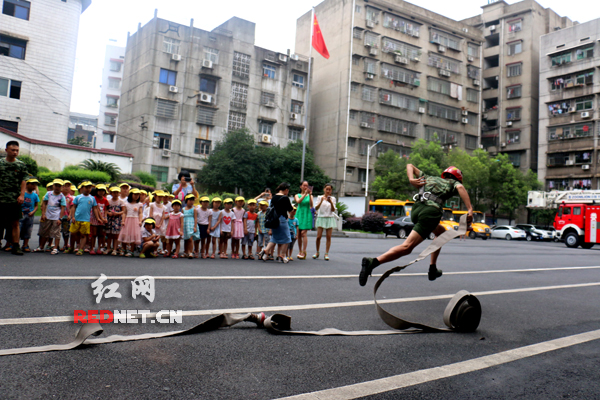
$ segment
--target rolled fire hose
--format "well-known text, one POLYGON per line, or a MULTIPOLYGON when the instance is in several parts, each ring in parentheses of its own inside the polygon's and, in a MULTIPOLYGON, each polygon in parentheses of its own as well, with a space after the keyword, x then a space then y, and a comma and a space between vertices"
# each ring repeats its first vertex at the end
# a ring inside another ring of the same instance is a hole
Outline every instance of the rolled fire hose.
POLYGON ((460 218, 459 230, 448 230, 438 237, 414 260, 408 264, 390 269, 381 276, 374 286, 374 299, 377 311, 382 320, 394 330, 378 330, 344 331, 333 328, 328 328, 317 331, 300 331, 291 329, 291 317, 283 314, 275 314, 266 318, 265 313, 221 314, 213 317, 189 329, 157 333, 149 333, 134 335, 113 335, 103 338, 96 338, 105 331, 99 323, 92 323, 84 324, 78 331, 72 343, 0 350, 0 356, 53 351, 70 350, 85 345, 151 339, 195 334, 218 330, 219 328, 230 327, 242 322, 252 322, 274 334, 297 335, 330 336, 334 335, 349 336, 384 335, 415 333, 454 332, 471 332, 476 330, 479 324, 481 316, 481 305, 475 296, 464 290, 459 291, 450 301, 442 317, 447 328, 437 328, 422 324, 406 321, 385 310, 377 301, 376 294, 382 283, 391 275, 423 259, 440 248, 450 240, 467 232, 466 214, 460 218))

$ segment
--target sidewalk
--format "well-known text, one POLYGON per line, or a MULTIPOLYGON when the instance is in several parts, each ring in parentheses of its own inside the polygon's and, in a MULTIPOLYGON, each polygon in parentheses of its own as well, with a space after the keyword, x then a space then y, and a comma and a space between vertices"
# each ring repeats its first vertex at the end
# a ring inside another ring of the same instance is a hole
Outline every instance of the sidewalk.
MULTIPOLYGON (((355 232, 338 231, 334 230, 331 237, 359 238, 362 239, 385 239, 385 234, 371 234, 355 232)), ((316 237, 317 235, 316 230, 311 230, 306 234, 310 237, 316 237)))

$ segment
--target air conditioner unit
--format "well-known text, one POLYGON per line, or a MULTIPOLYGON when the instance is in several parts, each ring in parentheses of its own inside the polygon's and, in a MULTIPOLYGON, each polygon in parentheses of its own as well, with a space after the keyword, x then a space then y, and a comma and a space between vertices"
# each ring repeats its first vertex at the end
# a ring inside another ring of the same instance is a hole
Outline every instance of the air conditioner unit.
POLYGON ((365 122, 361 122, 360 127, 363 128, 370 128, 370 127, 369 123, 365 122))
POLYGON ((417 57, 416 57, 412 59, 414 62, 418 62, 421 60, 417 57))
POLYGON ((171 150, 163 149, 161 155, 165 158, 169 158, 171 155, 171 150))
POLYGON ((283 54, 279 54, 278 59, 279 57, 279 61, 283 62, 287 62, 287 55, 283 54))
POLYGON ((480 86, 480 81, 476 79, 473 80, 473 85, 476 86, 480 86))
POLYGON ((262 134, 261 137, 261 142, 263 143, 267 143, 267 144, 271 143, 271 136, 266 134, 262 134))
POLYGON ((208 103, 212 103, 212 95, 211 95, 207 93, 203 93, 201 92, 199 97, 201 102, 208 103))
POLYGON ((567 160, 565 163, 565 165, 571 166, 574 165, 574 160, 567 160))
POLYGON ((568 110, 569 113, 573 113, 577 111, 576 110, 575 107, 569 107, 568 110))
POLYGON ((210 60, 206 60, 205 58, 202 63, 202 67, 205 68, 212 69, 213 67, 213 62, 210 60))
POLYGON ((365 24, 367 28, 371 29, 374 28, 374 22, 370 20, 366 20, 365 24))
POLYGON ((504 141, 502 144, 501 142, 501 147, 506 147, 506 143, 504 141))
POLYGON ((581 118, 589 118, 590 116, 590 112, 582 112, 581 114, 581 118))
POLYGON ((467 124, 468 122, 468 118, 462 118, 462 120, 461 120, 463 124, 467 124))
POLYGON ((418 112, 422 114, 426 113, 425 112, 425 108, 423 107, 419 107, 418 112))
POLYGON ((451 75, 451 73, 449 71, 442 69, 439 70, 439 75, 442 76, 450 77, 451 75))
POLYGON ((290 118, 290 119, 295 120, 298 118, 298 114, 296 113, 291 113, 290 118))
POLYGON ((299 60, 299 56, 296 54, 294 54, 290 56, 291 59, 297 61, 299 60))
POLYGON ((419 37, 419 31, 413 31, 413 37, 419 37))
POLYGON ((367 73, 366 75, 366 79, 369 80, 373 80, 375 77, 376 76, 372 73, 367 73))
POLYGON ((404 57, 400 55, 396 55, 395 57, 395 61, 396 63, 405 64, 405 65, 409 63, 409 61, 407 57, 404 57))
POLYGON ((582 165, 582 170, 588 170, 590 169, 590 165, 582 165))
POLYGON ((376 48, 374 47, 370 47, 369 52, 370 55, 375 56, 379 53, 378 52, 376 48))
POLYGON ((463 116, 468 116, 468 110, 462 110, 461 113, 463 116))
POLYGON ((273 101, 269 101, 264 104, 266 107, 275 108, 275 103, 273 101))
POLYGON ((496 30, 496 26, 495 25, 491 25, 490 27, 490 31, 495 31, 496 30))
POLYGON ((181 55, 177 54, 172 54, 171 56, 171 60, 176 61, 181 61, 181 55))
POLYGON ((509 121, 506 123, 507 127, 511 127, 513 124, 513 122, 511 121, 509 121))
POLYGON ((174 93, 178 93, 178 87, 174 86, 169 86, 169 92, 174 93))
POLYGON ((446 53, 446 47, 441 45, 439 46, 438 47, 438 52, 444 53, 445 51, 446 53))
POLYGON ((363 182, 361 184, 362 189, 366 189, 366 184, 367 183, 363 182))
POLYGON ((474 61, 474 57, 470 56, 467 57, 468 62, 472 62, 474 61))
POLYGON ((160 138, 158 137, 153 137, 153 147, 155 148, 159 148, 160 138))

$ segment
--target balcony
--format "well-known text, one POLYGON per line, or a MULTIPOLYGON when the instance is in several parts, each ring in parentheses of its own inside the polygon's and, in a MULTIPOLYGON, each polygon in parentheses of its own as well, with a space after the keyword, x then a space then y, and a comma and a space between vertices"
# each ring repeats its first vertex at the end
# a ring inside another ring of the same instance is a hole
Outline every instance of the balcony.
POLYGON ((482 74, 483 78, 487 78, 499 76, 500 74, 500 67, 489 67, 491 68, 484 69, 482 74))
POLYGON ((571 98, 592 95, 595 93, 594 86, 592 85, 582 85, 569 88, 565 88, 549 92, 549 101, 553 102, 562 100, 566 98, 571 98))
POLYGON ((494 56, 498 56, 500 51, 500 46, 495 46, 493 47, 488 47, 483 49, 483 56, 484 58, 494 56))
POLYGON ((592 151, 594 147, 594 139, 592 135, 587 137, 582 137, 570 140, 554 140, 548 142, 548 153, 561 152, 565 152, 584 151, 588 150, 592 151))
POLYGON ((499 113, 498 109, 491 109, 484 112, 482 117, 486 120, 498 120, 499 113))
POLYGON ((490 88, 491 89, 486 89, 482 91, 482 97, 485 101, 487 99, 498 98, 499 94, 499 93, 498 89, 490 88))

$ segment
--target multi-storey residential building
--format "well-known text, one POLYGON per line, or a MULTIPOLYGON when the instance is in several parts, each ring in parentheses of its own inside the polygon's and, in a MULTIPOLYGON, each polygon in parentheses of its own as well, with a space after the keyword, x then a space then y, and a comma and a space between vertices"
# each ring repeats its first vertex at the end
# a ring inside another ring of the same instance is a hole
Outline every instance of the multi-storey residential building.
MULTIPOLYGON (((331 57, 327 60, 315 53, 311 94, 311 121, 310 144, 314 151, 316 161, 335 182, 339 195, 365 195, 367 168, 372 169, 378 155, 390 150, 407 156, 415 139, 422 138, 433 141, 436 136, 448 150, 454 146, 470 150, 479 147, 481 67, 481 44, 484 36, 478 30, 404 1, 358 0, 353 1, 325 0, 314 9, 331 57), (367 167, 367 148, 379 140, 384 141, 374 148, 367 167)), ((309 55, 311 16, 310 12, 297 19, 296 38, 296 52, 309 55)), ((374 174, 369 173, 369 180, 374 180, 374 174)))
POLYGON ((82 138, 84 141, 89 143, 89 147, 94 148, 99 148, 98 143, 101 131, 98 127, 98 116, 94 115, 71 112, 70 115, 68 129, 67 142, 75 138, 82 138))
POLYGON ((547 190, 592 189, 600 189, 600 177, 598 136, 600 135, 600 113, 599 109, 600 95, 600 44, 600 18, 592 21, 556 31, 541 37, 539 82, 540 94, 539 150, 538 173, 547 190))
POLYGON ((538 83, 539 61, 539 40, 543 34, 572 25, 572 21, 565 17, 561 17, 552 10, 543 7, 534 0, 525 0, 510 5, 501 0, 482 6, 483 14, 461 21, 481 30, 484 35, 482 90, 483 105, 481 143, 488 152, 495 154, 500 152, 508 154, 514 166, 519 167, 524 171, 528 169, 537 170, 538 162, 538 114, 539 102, 538 83))
POLYGON ((153 173, 161 183, 174 179, 181 168, 193 172, 199 170, 216 143, 223 138, 224 132, 245 128, 255 137, 257 145, 285 147, 288 143, 302 138, 305 120, 305 87, 308 82, 308 59, 269 50, 255 46, 255 24, 235 17, 211 31, 195 28, 192 23, 188 27, 156 17, 128 38, 125 59, 117 139, 117 148, 135 154, 134 170, 143 170, 153 173))
POLYGON ((121 86, 123 74, 123 66, 125 55, 125 48, 107 44, 105 53, 103 70, 101 92, 98 122, 98 127, 101 131, 101 135, 96 142, 96 147, 101 148, 115 149, 119 105, 121 93, 121 86))
POLYGON ((90 4, 92 0, 76 0, 70 1, 42 0, 31 1, 19 0, 0 0, 2 11, 0 15, 0 126, 28 138, 60 143, 67 143, 67 137, 72 86, 80 15, 90 4))

